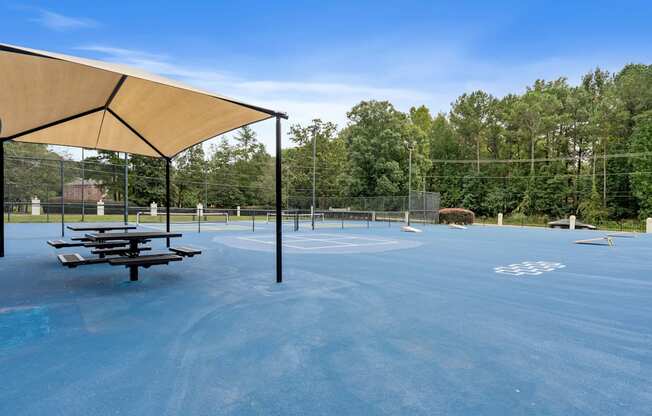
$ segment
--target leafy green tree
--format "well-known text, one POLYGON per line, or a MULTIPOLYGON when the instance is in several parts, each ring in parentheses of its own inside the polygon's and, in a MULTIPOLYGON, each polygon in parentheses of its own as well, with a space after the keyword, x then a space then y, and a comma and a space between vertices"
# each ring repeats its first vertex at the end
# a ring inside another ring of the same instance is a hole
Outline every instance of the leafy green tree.
POLYGON ((450 120, 457 133, 466 146, 470 148, 475 148, 476 167, 478 174, 480 171, 480 161, 485 141, 485 136, 490 117, 490 109, 495 99, 494 97, 482 91, 475 91, 469 94, 464 94, 457 99, 453 105, 450 114, 450 120))
MULTIPOLYGON (((632 191, 637 200, 640 207, 639 217, 644 218, 652 216, 652 156, 640 156, 632 159, 632 165, 634 170, 631 174, 632 191)), ((630 146, 631 152, 635 153, 652 152, 652 110, 635 117, 635 127, 630 142, 630 146)))
MULTIPOLYGON (((166 200, 165 177, 165 161, 161 159, 135 155, 129 156, 129 193, 130 205, 134 205, 142 207, 148 207, 150 203, 155 202, 160 206, 165 206, 166 200)), ((176 188, 172 179, 171 188, 171 203, 174 204, 176 194, 176 188)), ((172 170, 171 174, 172 178, 174 174, 172 170)))
POLYGON ((394 108, 388 101, 364 101, 353 107, 347 114, 350 123, 341 133, 346 143, 349 155, 349 173, 348 186, 350 195, 355 196, 398 195, 407 195, 408 150, 406 145, 411 141, 408 117, 394 108))
POLYGON ((206 191, 205 187, 207 183, 206 170, 205 155, 202 144, 198 144, 181 153, 175 160, 175 169, 174 182, 176 190, 177 207, 196 207, 197 204, 204 201, 204 196, 206 191))
MULTIPOLYGON (((62 158, 59 154, 50 151, 46 145, 25 143, 7 142, 5 146, 5 200, 15 202, 28 202, 33 197, 38 197, 44 202, 60 196, 60 160, 65 160, 69 157, 62 158)), ((64 168, 70 169, 69 163, 65 162, 64 168)))
POLYGON ((292 208, 308 209, 312 204, 313 170, 313 140, 316 145, 315 169, 317 208, 322 209, 328 208, 319 202, 319 198, 325 196, 337 197, 344 195, 347 178, 346 171, 347 166, 346 147, 343 139, 337 135, 337 125, 317 119, 307 126, 293 125, 290 129, 290 140, 296 145, 284 152, 284 163, 286 167, 287 191, 292 197, 292 208))

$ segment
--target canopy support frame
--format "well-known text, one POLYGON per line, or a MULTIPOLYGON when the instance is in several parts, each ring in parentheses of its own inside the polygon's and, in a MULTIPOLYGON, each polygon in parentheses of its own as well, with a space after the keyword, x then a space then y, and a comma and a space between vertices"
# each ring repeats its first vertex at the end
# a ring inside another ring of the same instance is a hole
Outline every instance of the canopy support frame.
POLYGON ((9 141, 17 139, 23 136, 43 130, 52 127, 80 118, 84 117, 91 114, 104 110, 104 107, 98 107, 89 110, 48 123, 10 136, 4 138, 0 137, 0 142, 9 141))
POLYGON ((111 114, 134 134, 151 148, 163 158, 167 158, 168 157, 159 150, 159 149, 154 146, 141 134, 121 117, 111 109, 107 108, 106 110, 111 114))

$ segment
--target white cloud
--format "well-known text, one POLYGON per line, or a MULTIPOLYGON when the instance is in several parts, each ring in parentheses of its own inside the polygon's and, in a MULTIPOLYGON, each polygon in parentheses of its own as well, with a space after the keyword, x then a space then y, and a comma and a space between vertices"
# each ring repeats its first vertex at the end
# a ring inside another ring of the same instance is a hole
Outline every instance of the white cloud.
POLYGON ((94 20, 86 18, 80 18, 68 16, 42 9, 37 9, 38 17, 32 18, 30 20, 38 23, 50 29, 57 31, 63 31, 96 27, 100 24, 94 20))

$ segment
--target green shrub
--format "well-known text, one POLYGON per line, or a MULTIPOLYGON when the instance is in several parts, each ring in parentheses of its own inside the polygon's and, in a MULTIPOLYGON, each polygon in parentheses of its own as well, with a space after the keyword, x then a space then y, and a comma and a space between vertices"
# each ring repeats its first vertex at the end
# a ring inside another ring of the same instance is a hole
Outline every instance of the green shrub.
POLYGON ((473 224, 474 222, 475 216, 473 212, 469 210, 461 208, 445 208, 439 210, 439 222, 445 224, 473 224))

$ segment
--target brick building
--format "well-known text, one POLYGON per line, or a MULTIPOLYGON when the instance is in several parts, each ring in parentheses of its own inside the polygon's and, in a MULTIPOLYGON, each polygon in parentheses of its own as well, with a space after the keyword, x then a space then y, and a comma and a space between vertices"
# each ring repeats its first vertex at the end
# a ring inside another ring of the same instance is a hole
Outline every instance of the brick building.
MULTIPOLYGON (((93 203, 105 199, 106 195, 102 188, 103 188, 101 183, 91 179, 85 179, 83 185, 83 197, 84 201, 93 203)), ((82 179, 77 179, 64 185, 64 200, 67 202, 78 202, 82 201, 82 179)))

